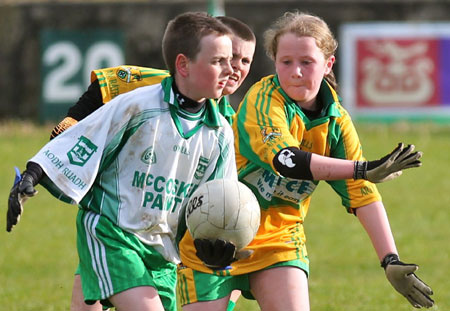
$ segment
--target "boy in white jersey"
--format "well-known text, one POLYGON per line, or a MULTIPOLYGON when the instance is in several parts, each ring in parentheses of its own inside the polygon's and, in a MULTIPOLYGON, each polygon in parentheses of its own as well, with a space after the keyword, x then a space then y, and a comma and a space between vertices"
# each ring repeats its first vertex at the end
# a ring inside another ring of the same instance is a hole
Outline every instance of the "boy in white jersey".
POLYGON ((178 221, 188 197, 201 184, 213 178, 237 178, 231 128, 219 113, 216 103, 208 98, 219 98, 232 71, 230 63, 232 56, 231 31, 214 18, 203 13, 184 13, 169 22, 163 40, 163 54, 171 76, 157 84, 140 88, 117 97, 45 145, 29 162, 21 180, 10 193, 6 230, 11 231, 21 214, 23 199, 36 193, 34 186, 39 182, 61 200, 79 204, 80 211, 77 217, 77 245, 80 258, 80 270, 86 303, 101 300, 105 305, 114 306, 119 310, 176 310, 175 296, 176 268, 179 258, 174 241, 178 227, 178 221))
MULTIPOLYGON (((162 82, 161 81, 170 74, 167 70, 133 66, 119 66, 121 67, 106 68, 94 70, 91 74, 91 84, 88 89, 80 98, 76 104, 70 108, 66 116, 52 131, 51 138, 55 137, 71 126, 75 124, 111 100, 115 96, 128 92, 139 87, 151 85, 162 82)), ((255 36, 251 29, 244 23, 230 16, 218 16, 216 18, 229 27, 233 33, 232 40, 233 57, 231 63, 233 70, 223 91, 222 95, 230 95, 235 93, 247 76, 249 72, 255 50, 256 40, 255 36)), ((99 302, 92 305, 85 305, 84 298, 81 288, 81 282, 78 269, 74 279, 71 306, 71 311, 100 311, 102 308, 99 302)), ((219 111, 231 125, 235 112, 225 96, 222 96, 217 102, 219 107, 219 111)), ((229 301, 231 311, 239 295, 235 295, 234 299, 229 301)))

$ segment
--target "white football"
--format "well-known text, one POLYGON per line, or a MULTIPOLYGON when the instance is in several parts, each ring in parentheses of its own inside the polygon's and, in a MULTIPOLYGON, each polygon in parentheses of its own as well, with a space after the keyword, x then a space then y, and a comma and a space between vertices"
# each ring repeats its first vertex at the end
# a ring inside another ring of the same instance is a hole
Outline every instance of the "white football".
POLYGON ((238 250, 244 248, 252 241, 258 230, 260 222, 260 209, 258 201, 252 191, 245 185, 237 180, 225 179, 216 179, 205 183, 199 186, 189 199, 185 214, 187 227, 193 238, 208 239, 214 241, 219 238, 234 243, 238 250))

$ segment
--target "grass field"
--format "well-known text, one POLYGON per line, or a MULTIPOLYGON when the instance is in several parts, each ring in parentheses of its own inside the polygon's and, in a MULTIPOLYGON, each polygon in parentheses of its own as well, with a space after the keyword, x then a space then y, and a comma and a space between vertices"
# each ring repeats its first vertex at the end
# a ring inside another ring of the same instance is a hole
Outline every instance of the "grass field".
MULTIPOLYGON (((22 220, 12 233, 7 233, 5 229, 6 202, 14 175, 13 166, 18 166, 23 169, 26 161, 48 140, 50 127, 18 123, 1 123, 0 128, 1 172, 0 195, 3 199, 0 216, 0 310, 17 311, 38 311, 69 310, 73 273, 77 264, 75 245, 75 216, 77 208, 58 201, 49 195, 42 187, 38 186, 39 195, 27 202, 22 220)), ((413 262, 421 265, 417 275, 434 288, 436 305, 431 310, 450 311, 450 194, 450 127, 441 125, 413 124, 402 123, 391 125, 357 125, 367 158, 374 159, 388 152, 399 142, 413 143, 424 152, 423 168, 406 171, 402 177, 379 186, 402 259, 406 262, 413 262)), ((310 288, 311 310, 316 311, 399 311, 414 310, 404 298, 395 292, 386 279, 368 239, 356 218, 346 213, 339 200, 326 184, 322 182, 314 195, 306 224, 307 242, 311 265, 310 288)), ((236 310, 254 311, 259 310, 255 302, 240 298, 236 310)))

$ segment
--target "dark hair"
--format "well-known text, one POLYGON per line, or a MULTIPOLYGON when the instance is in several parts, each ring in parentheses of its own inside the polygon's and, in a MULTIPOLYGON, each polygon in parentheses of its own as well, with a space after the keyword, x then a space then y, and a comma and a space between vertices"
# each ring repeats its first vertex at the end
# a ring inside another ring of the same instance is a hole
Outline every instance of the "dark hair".
POLYGON ((220 21, 231 29, 234 35, 240 38, 245 41, 254 42, 256 42, 256 38, 253 32, 248 25, 247 25, 241 21, 233 17, 225 16, 217 16, 219 17, 215 17, 220 20, 220 21))
POLYGON ((183 54, 188 58, 194 60, 200 50, 200 42, 202 38, 210 34, 225 35, 233 35, 230 29, 214 17, 211 16, 204 12, 187 12, 177 16, 168 23, 162 41, 162 51, 165 64, 173 77, 175 74, 175 62, 176 58, 179 54, 183 54))

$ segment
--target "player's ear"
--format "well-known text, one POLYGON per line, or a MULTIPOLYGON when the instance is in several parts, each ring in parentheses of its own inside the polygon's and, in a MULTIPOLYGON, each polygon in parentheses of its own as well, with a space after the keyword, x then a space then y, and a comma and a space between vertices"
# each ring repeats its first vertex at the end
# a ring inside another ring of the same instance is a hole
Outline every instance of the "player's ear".
POLYGON ((187 77, 189 74, 189 61, 188 57, 183 54, 178 54, 176 58, 175 63, 176 71, 183 77, 187 77))
POLYGON ((326 61, 325 66, 326 66, 325 71, 325 75, 328 75, 331 71, 333 67, 333 65, 335 61, 335 56, 333 55, 329 57, 326 61))

